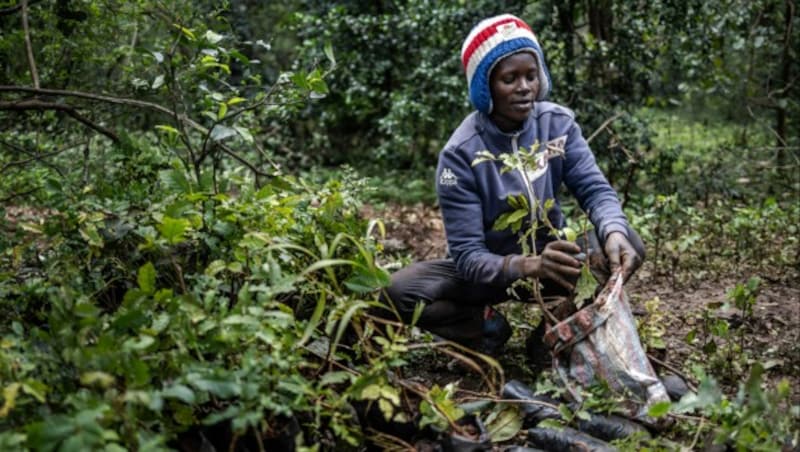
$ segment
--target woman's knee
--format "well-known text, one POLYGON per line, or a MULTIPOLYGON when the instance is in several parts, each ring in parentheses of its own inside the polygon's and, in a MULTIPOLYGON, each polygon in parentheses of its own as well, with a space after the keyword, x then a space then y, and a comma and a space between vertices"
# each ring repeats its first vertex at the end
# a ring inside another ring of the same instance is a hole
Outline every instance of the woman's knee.
POLYGON ((385 304, 390 304, 397 312, 403 321, 410 322, 419 302, 428 303, 439 298, 441 292, 449 273, 445 267, 452 264, 440 261, 424 261, 412 264, 392 274, 390 286, 384 289, 381 295, 381 301, 385 304))

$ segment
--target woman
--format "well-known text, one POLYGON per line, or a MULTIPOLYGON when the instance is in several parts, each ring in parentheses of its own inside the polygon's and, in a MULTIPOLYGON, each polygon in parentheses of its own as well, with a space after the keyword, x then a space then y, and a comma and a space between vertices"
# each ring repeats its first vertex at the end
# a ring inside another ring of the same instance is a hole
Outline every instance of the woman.
POLYGON ((410 323, 417 303, 425 303, 417 325, 438 335, 487 353, 496 353, 510 335, 508 324, 490 306, 510 299, 507 289, 519 278, 539 278, 545 294, 569 294, 580 273, 581 263, 576 256, 582 249, 574 243, 556 239, 547 228, 540 228, 535 235, 536 255, 523 255, 519 232, 492 230, 493 224, 501 214, 513 210, 508 201, 509 196, 523 195, 543 206, 547 199, 555 201, 547 214, 550 223, 560 229, 564 222, 557 195, 563 181, 590 218, 611 270, 621 269, 626 279, 640 266, 644 256, 642 240, 630 229, 615 192, 601 172, 570 110, 545 100, 552 86, 543 53, 531 28, 519 18, 506 14, 483 20, 470 32, 462 46, 461 57, 466 74, 470 99, 476 110, 465 118, 440 153, 436 178, 438 196, 448 242, 449 258, 415 263, 394 274, 384 298, 392 302, 403 320, 410 323), (489 162, 473 165, 478 153, 487 150, 495 155, 518 152, 520 148, 530 149, 536 143, 544 143, 563 152, 563 156, 542 161, 543 165, 535 173, 523 175, 518 171, 503 171, 501 162, 489 162))

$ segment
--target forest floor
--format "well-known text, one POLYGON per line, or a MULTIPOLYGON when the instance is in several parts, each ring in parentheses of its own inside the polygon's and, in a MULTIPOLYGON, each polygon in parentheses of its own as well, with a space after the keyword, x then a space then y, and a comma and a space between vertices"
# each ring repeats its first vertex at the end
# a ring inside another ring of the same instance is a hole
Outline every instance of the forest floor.
MULTIPOLYGON (((796 274, 791 276, 731 272, 688 283, 675 282, 671 276, 658 271, 647 261, 626 286, 634 312, 639 320, 648 324, 653 337, 663 339, 663 349, 649 351, 673 367, 688 373, 693 363, 702 364, 706 371, 718 376, 723 387, 729 395, 735 395, 738 384, 747 378, 750 364, 760 361, 766 369, 766 379, 771 387, 784 378, 788 379, 792 390, 792 404, 800 404, 800 285, 796 274), (759 276, 762 281, 751 319, 744 321, 737 309, 723 306, 728 299, 728 292, 738 283, 746 282, 750 276, 759 276), (738 349, 729 349, 729 342, 712 335, 704 325, 709 325, 718 319, 726 320, 738 349), (692 344, 687 343, 686 337, 692 330, 696 331, 692 344), (713 339, 717 349, 713 352, 707 344, 713 339)), ((382 218, 386 227, 385 251, 415 261, 444 257, 446 253, 444 228, 438 209, 424 204, 406 205, 387 205, 379 209, 366 206, 363 213, 369 218, 382 218)), ((525 369, 523 332, 516 331, 506 348, 507 353, 498 358, 504 369, 505 379, 531 377, 531 373, 525 369)), ((460 380, 468 386, 477 383, 461 371, 452 371, 450 367, 438 362, 430 362, 431 366, 411 366, 419 371, 418 378, 438 382, 460 380)), ((507 306, 515 303, 507 303, 499 309, 505 313, 516 330, 526 330, 524 310, 507 306)))

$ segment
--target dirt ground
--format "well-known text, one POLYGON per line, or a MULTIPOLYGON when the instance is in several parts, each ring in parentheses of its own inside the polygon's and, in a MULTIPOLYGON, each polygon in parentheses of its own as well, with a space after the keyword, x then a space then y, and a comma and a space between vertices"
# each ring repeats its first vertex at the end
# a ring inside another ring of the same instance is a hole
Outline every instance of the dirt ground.
MULTIPOLYGON (((739 381, 747 375, 749 363, 760 361, 766 368, 766 380, 772 385, 786 377, 790 382, 793 404, 800 404, 800 286, 797 275, 761 274, 761 289, 750 321, 744 322, 736 309, 719 307, 728 299, 727 293, 737 284, 745 282, 754 273, 717 275, 702 281, 673 286, 673 278, 656 272, 647 261, 627 285, 633 308, 641 321, 649 322, 653 331, 663 339, 665 347, 660 350, 649 350, 671 366, 687 373, 693 363, 701 363, 707 368, 714 368, 728 394, 734 394, 739 381), (702 349, 711 337, 704 329, 704 311, 710 320, 723 319, 727 321, 732 335, 744 337, 743 352, 735 351, 726 355, 727 343, 717 340, 717 354, 705 354, 702 349), (685 339, 692 329, 696 331, 694 340, 690 345, 685 339), (651 307, 649 314, 645 306, 648 300, 651 307), (650 301, 658 296, 658 303, 650 301), (743 327, 745 335, 738 334, 743 327)), ((382 219, 386 226, 385 252, 405 257, 411 261, 444 257, 446 253, 444 228, 437 208, 421 204, 411 205, 388 205, 379 211, 369 206, 364 209, 365 216, 382 219)), ((447 379, 449 370, 441 364, 427 370, 425 379, 435 380, 447 379)), ((517 358, 505 356, 499 360, 506 367, 523 366, 517 358)), ((520 375, 520 369, 505 368, 506 379, 520 375)), ((507 353, 524 352, 524 347, 516 348, 510 343, 507 353)), ((510 319, 512 325, 519 326, 520 320, 510 319)))

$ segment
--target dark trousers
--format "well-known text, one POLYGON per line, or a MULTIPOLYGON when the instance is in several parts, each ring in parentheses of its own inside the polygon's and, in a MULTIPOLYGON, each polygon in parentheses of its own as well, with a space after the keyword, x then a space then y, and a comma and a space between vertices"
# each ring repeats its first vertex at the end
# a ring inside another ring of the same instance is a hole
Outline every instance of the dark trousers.
MULTIPOLYGON (((413 263, 393 274, 391 284, 381 296, 383 302, 392 304, 404 322, 411 323, 418 302, 425 304, 416 325, 447 339, 467 345, 473 344, 482 337, 483 315, 485 307, 514 299, 508 292, 508 287, 479 284, 464 280, 456 269, 455 262, 448 258, 413 263)), ((588 244, 581 238, 577 243, 585 250, 592 250, 595 254, 589 258, 594 273, 602 273, 605 260, 602 245, 593 230, 588 236, 588 244)), ((562 296, 569 296, 568 291, 551 280, 542 279, 542 293, 543 297, 562 296)), ((636 232, 629 228, 628 233, 629 240, 643 260, 645 255, 643 242, 636 232)), ((531 297, 527 294, 520 294, 521 301, 529 301, 531 297)))

